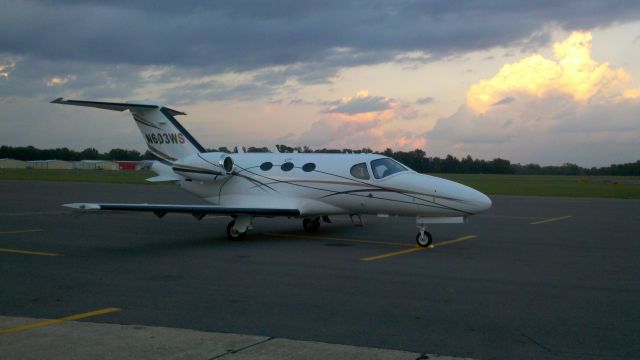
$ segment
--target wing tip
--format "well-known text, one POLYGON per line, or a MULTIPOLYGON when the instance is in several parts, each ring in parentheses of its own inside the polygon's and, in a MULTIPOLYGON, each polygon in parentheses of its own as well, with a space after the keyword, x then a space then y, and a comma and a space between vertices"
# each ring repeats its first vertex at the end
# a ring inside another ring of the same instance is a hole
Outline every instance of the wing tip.
POLYGON ((66 204, 63 204, 62 206, 74 209, 85 210, 97 210, 101 209, 100 205, 96 204, 86 203, 70 203, 66 204))

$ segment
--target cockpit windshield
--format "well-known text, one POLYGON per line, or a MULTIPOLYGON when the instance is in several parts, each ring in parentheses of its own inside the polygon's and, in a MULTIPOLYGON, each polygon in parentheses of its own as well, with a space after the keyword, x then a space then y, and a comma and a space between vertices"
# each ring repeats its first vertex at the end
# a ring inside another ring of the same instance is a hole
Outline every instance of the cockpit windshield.
POLYGON ((380 158, 382 159, 373 160, 370 164, 375 178, 380 179, 384 178, 388 176, 399 172, 408 171, 408 169, 396 161, 392 159, 388 158, 380 158))

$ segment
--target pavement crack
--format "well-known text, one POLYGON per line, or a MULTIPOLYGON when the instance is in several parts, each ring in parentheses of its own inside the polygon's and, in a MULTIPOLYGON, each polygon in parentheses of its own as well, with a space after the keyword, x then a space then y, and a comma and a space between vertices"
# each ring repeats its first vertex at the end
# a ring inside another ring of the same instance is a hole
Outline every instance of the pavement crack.
POLYGON ((226 356, 230 354, 235 354, 237 353, 256 346, 259 345, 263 344, 276 338, 274 337, 269 337, 265 339, 249 345, 236 349, 232 349, 228 350, 227 349, 225 353, 209 358, 208 360, 212 360, 221 358, 226 356))
POLYGON ((536 345, 542 349, 548 352, 552 352, 550 353, 556 352, 541 343, 537 341, 533 338, 529 336, 522 332, 520 332, 521 336, 522 336, 527 339, 532 343, 536 345))

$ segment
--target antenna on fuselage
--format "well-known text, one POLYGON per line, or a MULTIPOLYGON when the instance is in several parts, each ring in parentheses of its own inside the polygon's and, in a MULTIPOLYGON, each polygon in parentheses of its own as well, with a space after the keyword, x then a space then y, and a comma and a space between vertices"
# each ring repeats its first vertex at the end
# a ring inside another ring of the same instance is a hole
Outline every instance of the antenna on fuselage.
POLYGON ((280 153, 279 149, 278 149, 277 145, 273 145, 271 149, 271 152, 274 153, 280 153))

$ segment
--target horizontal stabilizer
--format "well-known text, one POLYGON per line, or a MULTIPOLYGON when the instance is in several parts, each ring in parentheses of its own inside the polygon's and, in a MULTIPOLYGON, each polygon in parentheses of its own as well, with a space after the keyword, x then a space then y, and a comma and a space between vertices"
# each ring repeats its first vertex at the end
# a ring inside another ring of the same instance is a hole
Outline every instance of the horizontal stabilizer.
MULTIPOLYGON (((73 100, 65 100, 61 97, 50 102, 57 104, 91 107, 107 110, 120 111, 142 109, 160 109, 161 107, 157 105, 147 104, 124 103, 106 102, 95 101, 73 100)), ((187 115, 183 112, 182 112, 164 107, 170 114, 174 116, 181 115, 187 115)))
POLYGON ((84 210, 101 210, 124 211, 137 211, 152 212, 156 214, 175 213, 186 213, 196 215, 205 215, 209 214, 224 215, 247 215, 268 217, 277 216, 281 216, 296 217, 300 215, 300 211, 297 209, 238 207, 229 207, 213 205, 184 205, 162 204, 121 204, 77 203, 63 204, 63 206, 75 209, 84 210))

